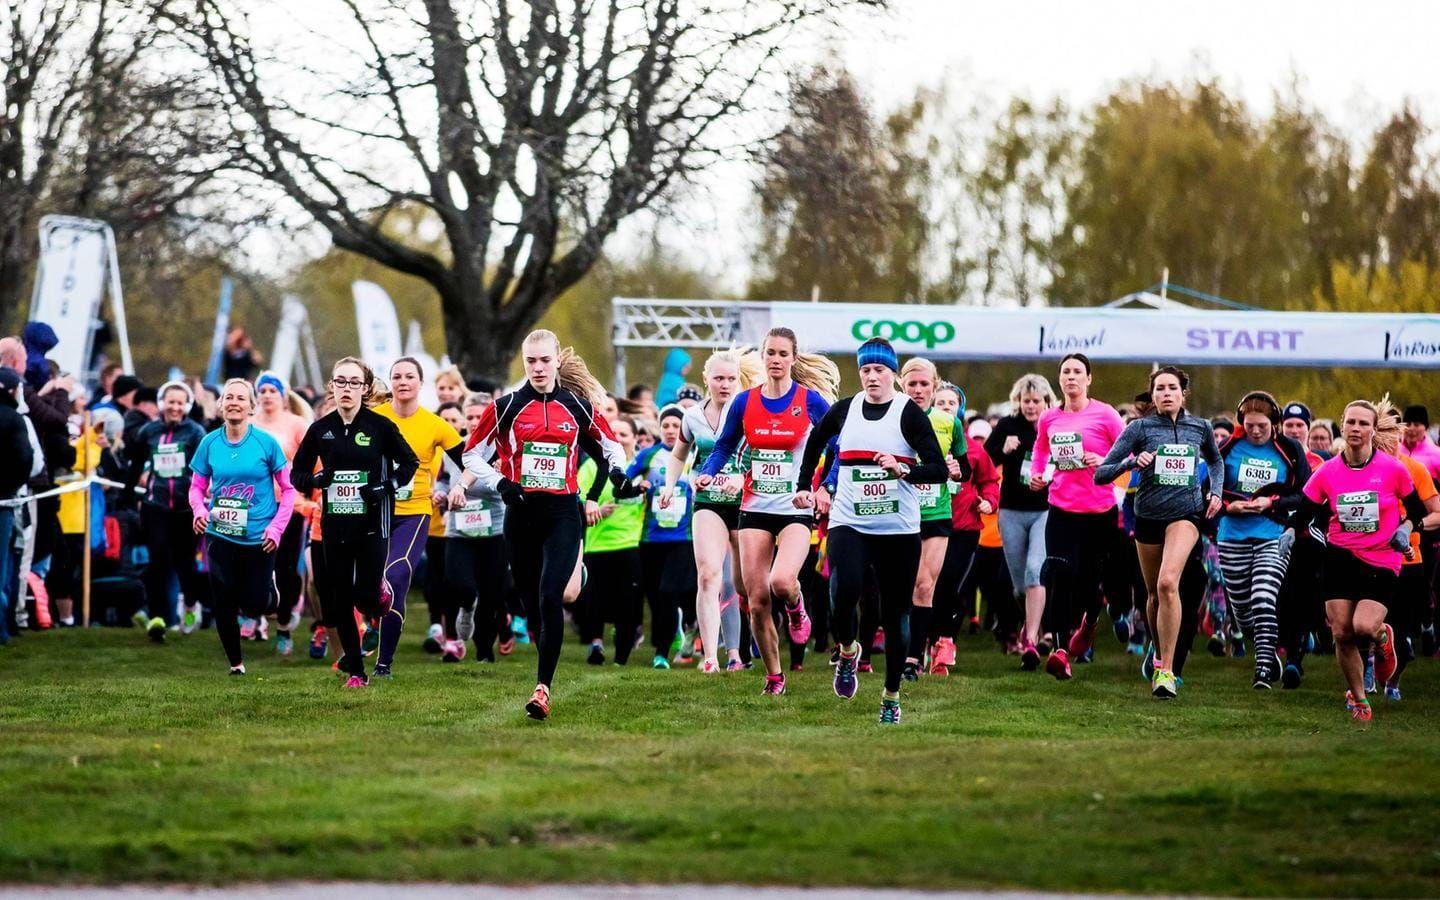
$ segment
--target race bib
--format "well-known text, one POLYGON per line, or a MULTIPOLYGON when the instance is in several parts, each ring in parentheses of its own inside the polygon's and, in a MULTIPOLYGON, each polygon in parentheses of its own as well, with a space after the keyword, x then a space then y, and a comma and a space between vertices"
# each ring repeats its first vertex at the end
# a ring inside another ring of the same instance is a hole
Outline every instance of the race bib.
POLYGON ((849 471, 852 484, 853 512, 858 517, 871 517, 899 513, 898 478, 892 473, 877 466, 850 466, 845 468, 849 471))
POLYGON ((1238 487, 1242 493, 1254 494, 1269 485, 1278 482, 1278 465, 1272 460, 1255 459, 1247 457, 1241 460, 1238 470, 1238 487))
POLYGON ((335 471, 330 485, 326 489, 325 513, 333 515, 361 515, 365 513, 365 501, 361 494, 361 488, 368 483, 368 473, 356 470, 335 471))
POLYGON ((413 498, 415 479, 413 475, 409 482, 397 490, 395 497, 396 501, 405 501, 413 498))
POLYGON ((186 464, 183 446, 179 443, 167 442, 162 442, 157 444, 152 456, 152 469, 155 476, 161 478, 171 479, 183 476, 186 464))
POLYGON ((562 444, 547 442, 525 442, 522 449, 521 474, 521 486, 525 488, 564 491, 566 486, 566 474, 568 470, 568 447, 562 444))
POLYGON ((660 504, 660 497, 658 493, 651 499, 651 510, 655 521, 661 528, 674 528, 679 526, 684 520, 688 502, 688 498, 684 493, 677 491, 672 495, 668 508, 662 508, 660 504))
POLYGON ((1336 517, 1340 524, 1342 532, 1353 533, 1372 534, 1378 532, 1380 519, 1379 497, 1375 490, 1340 493, 1336 500, 1336 517))
POLYGON ((1083 459, 1084 453, 1081 435, 1077 432, 1060 432, 1051 434, 1050 439, 1050 449, 1051 459, 1056 469, 1062 471, 1070 471, 1085 468, 1083 459))
MULTIPOLYGON (((732 456, 713 479, 709 487, 695 492, 695 502, 725 505, 733 505, 737 503, 741 486, 738 477, 741 473, 732 456)), ((710 451, 706 451, 696 456, 695 471, 701 471, 710 451)))
POLYGON ((457 532, 467 537, 476 538, 494 536, 492 513, 483 499, 468 500, 463 506, 451 511, 453 526, 457 532))
MULTIPOLYGON (((1019 473, 1019 478, 1021 482, 1028 483, 1033 474, 1033 452, 1027 451, 1023 458, 1019 473)), ((1055 463, 1051 462, 1047 464, 1043 477, 1046 482, 1050 481, 1056 468, 1055 463)))
POLYGON ((1166 444, 1160 446, 1156 452, 1153 464, 1155 481, 1160 485, 1182 487, 1193 487, 1196 483, 1198 453, 1194 446, 1186 444, 1166 444))
POLYGON ((247 537, 250 500, 242 498, 220 497, 215 500, 211 513, 212 527, 217 535, 234 538, 243 538, 247 537))
POLYGON ((751 487, 754 493, 776 495, 791 494, 795 492, 795 477, 793 453, 789 451, 753 449, 751 453, 751 487))
POLYGON ((920 508, 922 512, 933 512, 943 507, 948 508, 951 490, 949 481, 941 483, 912 485, 919 499, 920 508))

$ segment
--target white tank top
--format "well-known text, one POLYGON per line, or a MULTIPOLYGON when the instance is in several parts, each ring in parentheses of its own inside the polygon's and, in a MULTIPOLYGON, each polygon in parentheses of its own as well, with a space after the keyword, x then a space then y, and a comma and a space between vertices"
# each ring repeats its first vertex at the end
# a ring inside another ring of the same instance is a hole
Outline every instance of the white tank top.
POLYGON ((857 463, 839 465, 836 491, 829 518, 831 527, 844 525, 866 534, 915 534, 919 532, 920 518, 919 496, 913 486, 870 462, 877 454, 887 453, 912 466, 916 463, 916 452, 903 435, 900 422, 906 405, 911 402, 904 394, 896 394, 884 416, 876 421, 868 421, 862 412, 866 394, 861 393, 852 398, 839 434, 838 464, 854 459, 857 463))

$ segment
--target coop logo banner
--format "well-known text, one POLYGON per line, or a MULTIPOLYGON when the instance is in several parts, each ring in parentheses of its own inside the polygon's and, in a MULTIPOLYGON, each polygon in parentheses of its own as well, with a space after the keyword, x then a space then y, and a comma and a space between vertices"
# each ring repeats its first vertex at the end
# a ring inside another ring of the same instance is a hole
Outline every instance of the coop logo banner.
POLYGON ((898 343, 921 344, 929 350, 950 342, 956 337, 956 327, 951 323, 943 320, 937 321, 876 319, 864 318, 856 321, 850 332, 857 342, 863 342, 873 337, 879 337, 898 343))

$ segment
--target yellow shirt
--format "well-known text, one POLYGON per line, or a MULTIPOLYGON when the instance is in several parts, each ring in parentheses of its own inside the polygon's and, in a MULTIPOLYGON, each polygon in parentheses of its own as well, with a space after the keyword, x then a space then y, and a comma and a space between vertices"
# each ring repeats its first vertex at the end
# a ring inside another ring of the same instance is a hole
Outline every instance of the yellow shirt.
MULTIPOLYGON (((58 519, 64 534, 83 534, 85 517, 88 506, 88 491, 72 491, 59 496, 58 519)), ((84 441, 77 439, 72 445, 75 449, 75 458, 74 471, 81 473, 85 472, 84 453, 87 448, 90 458, 90 467, 92 471, 100 464, 101 448, 92 441, 84 441)))
POLYGON ((437 415, 422 408, 409 417, 402 418, 397 415, 391 403, 386 402, 375 408, 375 412, 393 421, 418 458, 420 466, 410 484, 400 486, 396 498, 394 514, 398 516, 432 514, 431 487, 439 456, 462 442, 454 428, 437 415))

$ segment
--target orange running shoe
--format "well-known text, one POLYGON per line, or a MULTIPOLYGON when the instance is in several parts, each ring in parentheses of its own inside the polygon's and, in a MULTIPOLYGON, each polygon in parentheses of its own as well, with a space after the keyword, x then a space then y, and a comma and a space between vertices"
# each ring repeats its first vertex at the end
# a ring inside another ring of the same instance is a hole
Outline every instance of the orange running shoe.
POLYGON ((1398 667, 1398 662, 1395 647, 1395 636, 1392 626, 1388 623, 1383 626, 1380 640, 1377 642, 1374 669, 1375 683, 1383 685, 1388 684, 1398 667))
POLYGON ((537 686, 532 696, 525 705, 525 713, 531 718, 537 720, 547 720, 550 712, 550 695, 548 687, 542 684, 537 686))

